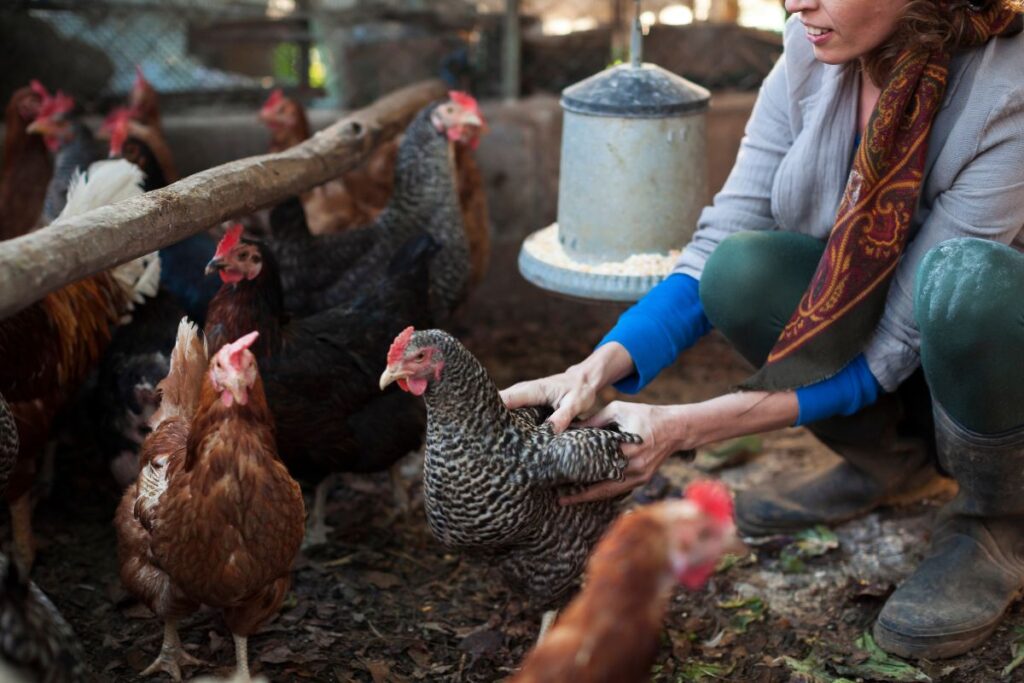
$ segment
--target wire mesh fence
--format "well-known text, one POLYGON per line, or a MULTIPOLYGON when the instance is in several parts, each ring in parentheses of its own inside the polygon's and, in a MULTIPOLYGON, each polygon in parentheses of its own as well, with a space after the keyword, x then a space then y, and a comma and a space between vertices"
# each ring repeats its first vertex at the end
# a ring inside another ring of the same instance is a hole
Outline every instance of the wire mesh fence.
MULTIPOLYGON (((0 51, 6 68, 0 72, 0 98, 34 78, 75 95, 87 108, 100 109, 123 96, 131 87, 138 66, 161 94, 166 109, 251 104, 265 96, 269 88, 284 86, 308 102, 343 108, 359 107, 398 87, 428 77, 441 77, 451 86, 470 90, 482 97, 557 91, 628 56, 628 31, 633 12, 632 0, 215 0, 5 0, 0 3, 0 51), (515 9, 514 33, 506 12, 515 9), (510 71, 509 59, 514 59, 518 74, 510 71)), ((781 0, 644 0, 645 58, 713 88, 752 88, 759 83, 781 50, 778 31, 784 18, 781 0)))

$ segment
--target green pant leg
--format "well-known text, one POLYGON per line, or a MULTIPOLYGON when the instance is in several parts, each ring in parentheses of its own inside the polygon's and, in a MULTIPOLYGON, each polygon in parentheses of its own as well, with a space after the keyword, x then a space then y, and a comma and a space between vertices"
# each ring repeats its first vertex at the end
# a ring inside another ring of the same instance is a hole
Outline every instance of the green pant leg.
POLYGON ((705 265, 700 282, 700 296, 706 314, 710 321, 749 362, 758 368, 762 365, 782 330, 793 314, 815 271, 826 243, 805 235, 785 232, 757 232, 738 233, 724 240, 713 252, 705 265))
POLYGON ((963 238, 944 242, 927 253, 917 271, 915 291, 915 313, 921 336, 921 362, 933 397, 951 417, 964 427, 985 434, 993 434, 1024 426, 1024 275, 1024 255, 1002 244, 973 238, 963 238))

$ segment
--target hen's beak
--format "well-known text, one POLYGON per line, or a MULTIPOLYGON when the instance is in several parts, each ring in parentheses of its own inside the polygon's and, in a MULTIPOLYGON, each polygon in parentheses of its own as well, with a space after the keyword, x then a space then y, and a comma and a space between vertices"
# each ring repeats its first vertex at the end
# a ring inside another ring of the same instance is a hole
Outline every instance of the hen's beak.
POLYGON ((472 112, 468 112, 463 115, 461 123, 465 125, 479 128, 483 128, 484 123, 482 119, 478 114, 472 112))
POLYGON ((217 257, 212 258, 206 266, 204 273, 206 276, 219 271, 226 267, 227 264, 222 260, 217 257))
POLYGON ((27 126, 26 131, 31 134, 49 135, 56 131, 52 122, 47 119, 36 119, 27 126))
POLYGON ((406 376, 401 369, 393 368, 389 365, 381 375, 379 385, 381 390, 383 390, 389 385, 395 381, 400 379, 404 379, 406 376))

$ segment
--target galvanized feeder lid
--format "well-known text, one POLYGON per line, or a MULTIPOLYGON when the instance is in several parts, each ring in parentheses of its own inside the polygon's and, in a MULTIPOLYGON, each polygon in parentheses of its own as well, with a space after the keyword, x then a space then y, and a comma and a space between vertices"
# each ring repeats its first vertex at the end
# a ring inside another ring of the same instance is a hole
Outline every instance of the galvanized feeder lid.
POLYGON ((623 64, 607 69, 563 90, 561 104, 565 111, 587 115, 633 118, 661 118, 703 112, 709 105, 710 91, 655 64, 644 63, 639 65, 623 64))

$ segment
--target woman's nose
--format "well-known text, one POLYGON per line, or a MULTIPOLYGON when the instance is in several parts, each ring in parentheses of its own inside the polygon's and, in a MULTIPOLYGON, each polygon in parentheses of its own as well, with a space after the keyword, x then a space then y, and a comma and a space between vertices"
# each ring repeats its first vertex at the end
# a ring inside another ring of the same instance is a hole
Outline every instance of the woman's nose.
POLYGON ((795 13, 803 11, 808 11, 816 9, 818 5, 818 0, 785 0, 785 9, 790 13, 795 13))

